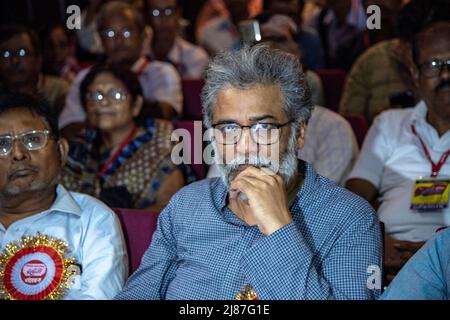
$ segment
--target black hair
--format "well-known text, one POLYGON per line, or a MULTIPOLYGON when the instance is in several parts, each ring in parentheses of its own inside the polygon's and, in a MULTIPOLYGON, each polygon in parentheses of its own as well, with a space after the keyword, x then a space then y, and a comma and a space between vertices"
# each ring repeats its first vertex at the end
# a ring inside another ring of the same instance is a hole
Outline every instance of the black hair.
POLYGON ((58 22, 59 23, 53 23, 42 29, 40 33, 39 32, 42 48, 43 48, 48 44, 48 40, 52 32, 57 29, 61 29, 64 33, 69 41, 70 42, 75 40, 75 33, 71 30, 68 29, 65 25, 58 22))
POLYGON ((112 2, 107 2, 101 5, 99 12, 98 12, 96 20, 98 29, 100 31, 105 27, 105 23, 106 19, 112 16, 124 16, 125 11, 130 10, 133 14, 133 18, 139 32, 143 33, 146 25, 144 17, 132 4, 124 2, 116 1, 110 1, 112 2))
POLYGON ((421 32, 427 29, 436 23, 441 22, 450 22, 450 0, 413 0, 405 6, 400 13, 399 20, 397 26, 397 35, 398 37, 411 43, 412 49, 412 57, 415 64, 418 65, 418 58, 417 35, 421 32))
POLYGON ((133 103, 138 96, 143 96, 143 92, 140 83, 136 74, 129 69, 130 68, 119 64, 98 64, 91 68, 87 75, 83 80, 80 86, 80 97, 83 107, 86 107, 86 97, 88 90, 89 86, 93 83, 96 77, 100 74, 104 73, 108 73, 112 74, 114 78, 121 81, 125 86, 132 97, 133 103))
POLYGON ((31 41, 34 50, 37 55, 41 55, 41 49, 40 40, 38 34, 33 30, 23 25, 8 25, 0 28, 0 44, 4 43, 4 42, 8 41, 14 37, 23 33, 27 34, 31 41))
POLYGON ((45 99, 39 96, 35 95, 26 94, 18 93, 13 94, 8 94, 0 95, 0 115, 8 111, 16 109, 25 109, 38 116, 44 120, 48 126, 52 134, 57 140, 61 137, 58 125, 57 117, 48 103, 45 99))
MULTIPOLYGON (((263 10, 266 11, 270 9, 271 7, 272 2, 277 0, 263 0, 263 10)), ((303 0, 298 0, 298 11, 295 12, 299 14, 301 14, 302 13, 305 6, 305 1, 303 0)))

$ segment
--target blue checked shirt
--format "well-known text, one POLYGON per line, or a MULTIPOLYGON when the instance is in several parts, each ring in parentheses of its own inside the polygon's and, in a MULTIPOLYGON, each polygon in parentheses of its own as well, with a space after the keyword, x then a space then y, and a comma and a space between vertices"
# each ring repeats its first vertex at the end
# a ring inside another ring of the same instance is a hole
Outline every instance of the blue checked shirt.
POLYGON ((248 226, 226 207, 227 189, 220 178, 209 179, 191 184, 176 194, 161 215, 150 247, 146 252, 139 268, 130 278, 126 286, 115 299, 231 299, 249 283, 260 299, 373 299, 378 297, 380 291, 368 288, 368 267, 381 266, 381 234, 376 214, 367 202, 316 173, 310 165, 306 165, 305 181, 290 208, 294 222, 267 236, 263 235, 256 226, 248 226))

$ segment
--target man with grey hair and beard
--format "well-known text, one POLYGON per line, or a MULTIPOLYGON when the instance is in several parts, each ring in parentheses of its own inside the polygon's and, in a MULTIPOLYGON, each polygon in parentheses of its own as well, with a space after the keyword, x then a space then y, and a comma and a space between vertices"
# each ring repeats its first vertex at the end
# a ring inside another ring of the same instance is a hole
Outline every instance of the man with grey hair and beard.
POLYGON ((367 202, 315 173, 311 166, 297 159, 297 152, 304 144, 304 128, 312 110, 309 91, 298 59, 292 55, 260 45, 217 55, 208 68, 206 84, 202 95, 206 127, 214 128, 213 141, 223 178, 208 179, 189 185, 176 194, 161 215, 150 247, 145 254, 140 267, 131 277, 117 299, 372 299, 379 297, 380 284, 375 271, 380 275, 382 245, 379 224, 374 211, 367 202))

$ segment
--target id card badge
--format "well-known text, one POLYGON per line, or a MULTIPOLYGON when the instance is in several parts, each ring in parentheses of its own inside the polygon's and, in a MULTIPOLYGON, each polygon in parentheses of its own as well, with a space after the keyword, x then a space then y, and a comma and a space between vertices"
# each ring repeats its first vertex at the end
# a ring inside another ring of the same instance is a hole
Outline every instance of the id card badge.
POLYGON ((419 179, 415 181, 410 209, 412 210, 427 211, 431 211, 440 210, 444 209, 448 207, 449 200, 450 182, 450 178, 439 179, 433 178, 427 179, 419 179))

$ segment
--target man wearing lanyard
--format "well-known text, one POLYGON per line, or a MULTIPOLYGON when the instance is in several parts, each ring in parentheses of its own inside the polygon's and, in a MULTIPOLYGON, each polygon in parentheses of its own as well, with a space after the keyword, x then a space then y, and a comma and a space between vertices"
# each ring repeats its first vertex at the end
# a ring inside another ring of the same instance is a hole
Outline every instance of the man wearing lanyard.
POLYGON ((396 273, 424 242, 430 239, 438 229, 450 225, 449 191, 450 187, 450 162, 448 158, 450 153, 450 41, 448 37, 450 30, 450 17, 448 12, 434 12, 425 19, 415 19, 419 21, 426 21, 425 25, 411 26, 411 30, 421 30, 412 36, 412 51, 414 64, 411 68, 413 77, 423 99, 412 109, 386 111, 376 118, 367 136, 359 158, 347 182, 348 188, 373 203, 379 201, 378 213, 380 220, 384 222, 386 228, 385 243, 385 271, 390 281, 396 273))

